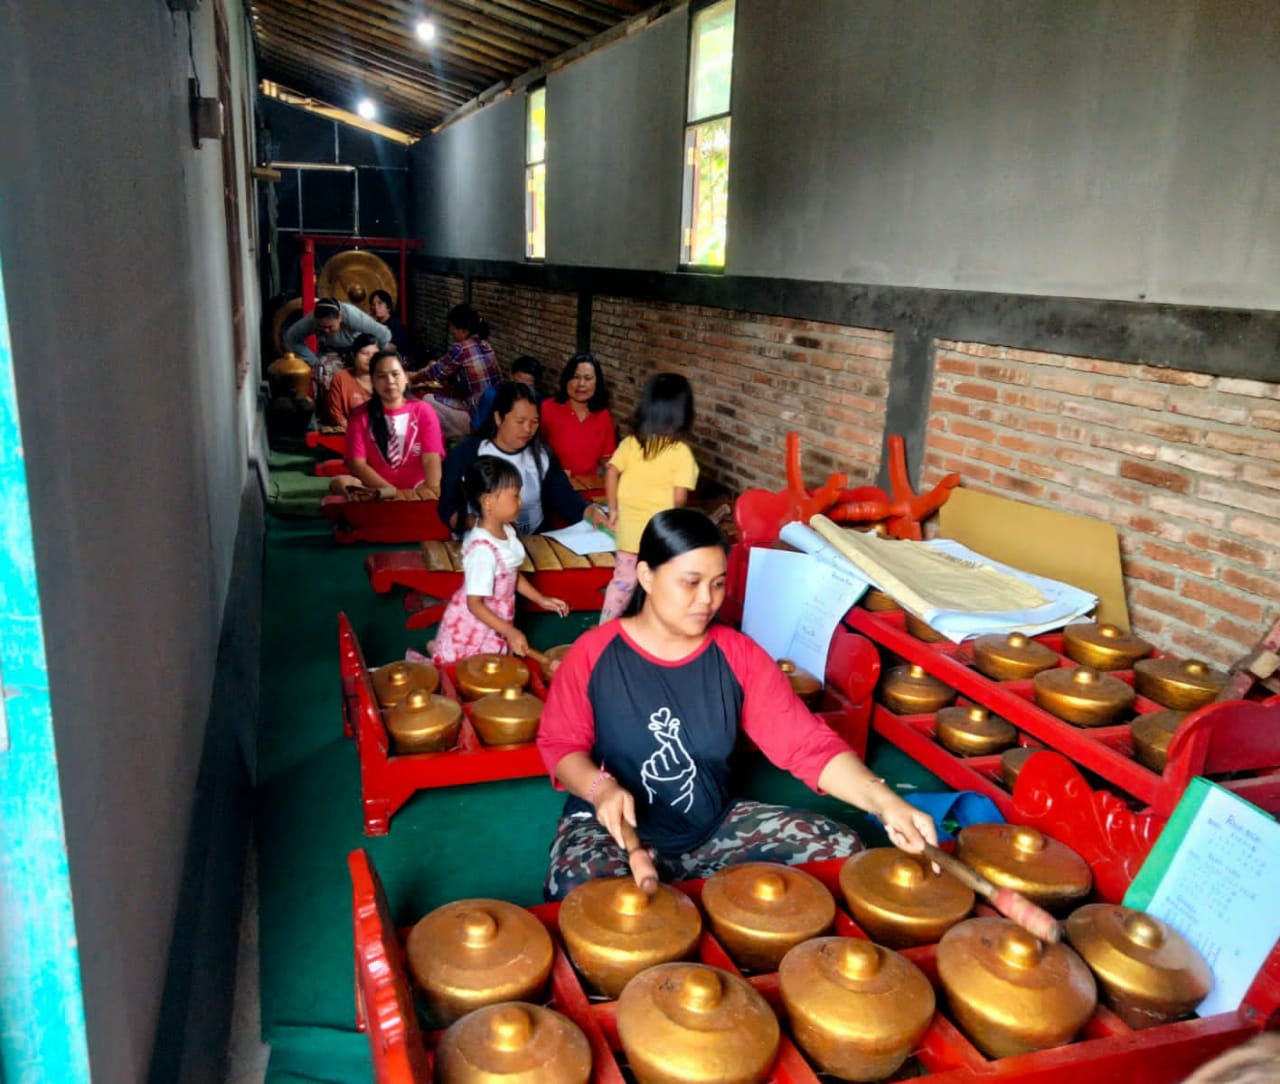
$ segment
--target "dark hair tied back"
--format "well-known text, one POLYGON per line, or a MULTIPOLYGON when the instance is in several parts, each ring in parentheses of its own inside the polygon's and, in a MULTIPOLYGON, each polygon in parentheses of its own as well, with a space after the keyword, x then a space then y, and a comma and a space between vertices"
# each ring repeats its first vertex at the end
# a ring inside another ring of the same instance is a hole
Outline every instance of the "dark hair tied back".
MULTIPOLYGON (((652 570, 656 570, 669 561, 693 550, 711 547, 726 548, 726 541, 719 527, 701 511, 685 507, 667 509, 656 514, 649 520, 642 534, 637 553, 637 562, 643 562, 652 570)), ((638 583, 624 616, 636 615, 642 610, 646 596, 644 589, 638 583)))
POLYGON ((452 307, 447 315, 447 322, 452 327, 458 328, 479 339, 487 339, 491 333, 489 326, 470 305, 460 304, 452 307))
POLYGON ((469 507, 480 510, 482 496, 500 492, 509 488, 521 489, 522 479, 517 468, 509 461, 496 456, 483 455, 476 458, 463 474, 462 488, 466 503, 463 507, 469 507))

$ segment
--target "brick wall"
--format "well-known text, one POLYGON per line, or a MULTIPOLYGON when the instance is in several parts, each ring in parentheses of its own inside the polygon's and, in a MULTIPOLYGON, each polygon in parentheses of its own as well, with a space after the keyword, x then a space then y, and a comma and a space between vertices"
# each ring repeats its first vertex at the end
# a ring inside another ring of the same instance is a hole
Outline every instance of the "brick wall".
POLYGON ((576 292, 550 291, 476 278, 472 290, 472 305, 493 328, 490 339, 504 372, 509 373, 511 361, 524 354, 538 358, 545 370, 542 390, 549 391, 557 386, 559 373, 567 359, 577 352, 577 321, 578 301, 576 292))
POLYGON ((1114 524, 1119 530, 1127 596, 1134 628, 1166 651, 1227 663, 1239 657, 1280 614, 1280 384, 1218 378, 1198 373, 966 343, 938 341, 924 472, 926 485, 948 471, 960 471, 965 486, 1086 515, 1114 524))
POLYGON ((410 279, 411 303, 411 331, 416 335, 422 360, 433 360, 445 352, 450 344, 447 337, 447 314, 451 308, 464 300, 464 279, 460 276, 437 275, 414 273, 410 279))
POLYGON ((756 485, 776 490, 783 485, 783 444, 786 431, 794 429, 802 435, 806 481, 814 485, 833 471, 847 472, 859 484, 872 480, 877 472, 893 342, 889 333, 726 310, 598 296, 592 307, 592 346, 609 380, 615 418, 625 432, 644 381, 657 370, 683 373, 693 385, 697 412, 694 434, 695 451, 704 474, 736 491, 756 485))

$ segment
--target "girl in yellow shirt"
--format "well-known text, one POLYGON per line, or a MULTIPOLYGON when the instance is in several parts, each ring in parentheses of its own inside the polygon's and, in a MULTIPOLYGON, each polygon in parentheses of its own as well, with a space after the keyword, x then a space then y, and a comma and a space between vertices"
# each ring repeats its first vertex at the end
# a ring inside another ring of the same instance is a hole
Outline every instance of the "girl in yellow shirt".
POLYGON ((624 614, 635 592, 638 542, 650 518, 664 509, 683 506, 698 480, 698 467, 687 441, 694 419, 693 393, 689 381, 676 373, 659 373, 647 381, 633 419, 632 434, 622 441, 606 466, 605 481, 610 527, 615 533, 617 547, 615 571, 606 591, 600 619, 600 624, 624 614))

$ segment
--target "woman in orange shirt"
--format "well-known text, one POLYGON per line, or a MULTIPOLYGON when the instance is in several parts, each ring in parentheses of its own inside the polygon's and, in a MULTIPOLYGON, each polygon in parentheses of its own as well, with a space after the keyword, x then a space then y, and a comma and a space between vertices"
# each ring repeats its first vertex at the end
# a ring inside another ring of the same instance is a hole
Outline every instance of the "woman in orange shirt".
POLYGON ((325 406, 330 423, 334 428, 345 431, 349 416, 356 407, 370 400, 373 390, 370 361, 380 348, 377 340, 371 335, 362 333, 356 336, 347 359, 347 367, 336 372, 326 393, 325 406))

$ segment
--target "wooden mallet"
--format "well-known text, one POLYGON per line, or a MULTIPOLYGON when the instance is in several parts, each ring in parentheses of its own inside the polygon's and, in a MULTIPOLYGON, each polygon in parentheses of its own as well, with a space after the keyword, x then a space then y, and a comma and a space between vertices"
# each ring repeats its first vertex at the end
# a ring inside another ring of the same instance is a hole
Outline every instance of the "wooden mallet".
POLYGON ((642 844, 634 828, 624 818, 620 826, 624 844, 628 853, 628 862, 633 878, 646 895, 652 896, 657 892, 658 880, 647 849, 642 844), (644 855, 649 868, 641 875, 637 875, 636 864, 638 855, 644 855))
POLYGON ((1062 934, 1061 926, 1052 915, 1017 892, 1007 887, 999 887, 957 858, 932 845, 926 844, 924 850, 925 857, 990 902, 994 909, 1029 932, 1042 942, 1055 943, 1061 940, 1062 934))

